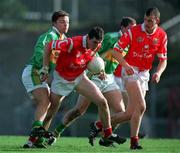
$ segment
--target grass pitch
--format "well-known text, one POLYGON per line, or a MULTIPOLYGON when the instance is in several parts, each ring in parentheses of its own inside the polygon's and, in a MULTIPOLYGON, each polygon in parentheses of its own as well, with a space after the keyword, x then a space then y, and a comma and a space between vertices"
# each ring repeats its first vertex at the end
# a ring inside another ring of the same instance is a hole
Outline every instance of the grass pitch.
POLYGON ((129 149, 129 140, 124 144, 120 145, 116 145, 116 147, 103 147, 98 144, 99 139, 96 140, 96 143, 94 147, 90 146, 87 138, 63 137, 58 140, 56 144, 46 149, 34 149, 36 148, 30 149, 23 149, 22 146, 26 141, 27 137, 21 136, 0 136, 0 153, 32 153, 82 153, 109 153, 107 152, 114 153, 130 153, 134 152, 149 153, 180 153, 180 140, 178 139, 144 139, 140 142, 144 148, 145 149, 141 150, 133 151, 129 149))

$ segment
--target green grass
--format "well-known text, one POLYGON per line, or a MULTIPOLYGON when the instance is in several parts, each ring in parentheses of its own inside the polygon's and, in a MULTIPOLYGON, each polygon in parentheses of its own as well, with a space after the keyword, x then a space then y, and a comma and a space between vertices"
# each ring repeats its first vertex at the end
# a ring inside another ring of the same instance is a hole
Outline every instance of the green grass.
POLYGON ((0 136, 0 153, 32 153, 30 152, 37 153, 92 153, 105 153, 109 152, 114 153, 130 153, 134 152, 149 153, 180 153, 180 140, 176 139, 145 139, 141 140, 141 144, 143 145, 144 149, 140 151, 133 151, 129 149, 129 139, 125 144, 117 146, 117 144, 115 148, 111 148, 103 147, 98 145, 98 139, 94 147, 91 147, 88 143, 88 142, 87 138, 63 137, 57 141, 57 143, 53 146, 48 147, 50 148, 44 149, 24 149, 22 148, 22 144, 26 141, 27 137, 17 136, 0 136))

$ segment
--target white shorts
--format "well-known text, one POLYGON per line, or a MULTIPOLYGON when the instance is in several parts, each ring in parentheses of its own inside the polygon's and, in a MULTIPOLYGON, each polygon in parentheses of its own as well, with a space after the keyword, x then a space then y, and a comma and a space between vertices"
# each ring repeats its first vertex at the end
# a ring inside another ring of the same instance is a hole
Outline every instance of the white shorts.
POLYGON ((75 88, 80 81, 85 77, 85 73, 83 73, 74 80, 72 81, 65 80, 64 78, 59 75, 57 71, 54 71, 53 74, 53 80, 51 86, 51 91, 56 94, 58 95, 65 96, 69 95, 75 88))
POLYGON ((122 66, 122 81, 124 91, 125 89, 125 81, 128 80, 138 80, 140 81, 141 89, 145 91, 147 91, 149 89, 148 86, 149 79, 150 77, 149 70, 139 71, 140 70, 136 67, 133 67, 134 73, 133 75, 127 75, 124 68, 122 66))
POLYGON ((49 87, 47 83, 45 82, 41 82, 40 79, 38 72, 38 70, 33 68, 33 66, 31 65, 27 65, 23 71, 22 76, 22 80, 23 84, 26 89, 27 92, 31 99, 33 99, 33 97, 31 93, 34 90, 40 88, 47 88, 48 92, 49 91, 49 87))
POLYGON ((118 85, 121 92, 125 92, 124 88, 123 87, 122 78, 120 77, 115 77, 114 75, 114 79, 117 85, 118 85))
POLYGON ((102 93, 103 93, 114 90, 118 89, 119 91, 119 88, 114 79, 114 75, 112 74, 107 74, 107 78, 104 80, 99 79, 98 76, 99 75, 93 75, 91 79, 96 85, 100 90, 102 93))

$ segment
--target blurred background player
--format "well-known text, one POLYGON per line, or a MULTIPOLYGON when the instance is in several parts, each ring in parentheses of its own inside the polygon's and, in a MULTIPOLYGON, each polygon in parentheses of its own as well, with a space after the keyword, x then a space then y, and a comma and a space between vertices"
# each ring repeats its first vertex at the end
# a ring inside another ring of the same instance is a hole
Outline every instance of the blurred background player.
MULTIPOLYGON (((106 65, 105 68, 105 72, 107 75, 106 74, 105 78, 101 76, 103 74, 92 75, 91 79, 97 86, 100 89, 104 96, 107 100, 109 106, 112 112, 113 113, 117 113, 125 111, 125 109, 121 93, 118 86, 114 80, 114 78, 113 73, 116 68, 118 64, 118 63, 112 56, 112 52, 111 54, 114 45, 118 40, 119 38, 127 29, 136 24, 136 22, 133 18, 129 17, 124 17, 121 22, 120 27, 122 29, 118 32, 110 33, 105 34, 100 50, 98 52, 99 55, 103 57, 104 60, 106 65)), ((55 137, 58 138, 60 135, 64 130, 66 128, 76 120, 74 119, 76 119, 84 114, 89 106, 91 102, 88 98, 81 95, 80 94, 76 105, 65 114, 63 118, 61 123, 57 126, 54 132, 55 137)), ((98 122, 96 122, 91 124, 91 126, 94 130, 90 135, 89 140, 90 144, 94 146, 94 140, 98 133, 98 131, 102 131, 102 124, 98 122), (101 126, 95 131, 94 126, 99 126, 97 125, 101 126), (98 129, 101 128, 101 130, 98 129)), ((121 142, 123 143, 126 141, 123 137, 121 142)), ((100 144, 104 145, 103 143, 100 144)))
MULTIPOLYGON (((46 80, 48 77, 48 72, 50 55, 53 49, 60 50, 60 53, 57 61, 55 70, 53 74, 53 80, 51 86, 51 95, 50 97, 52 102, 61 104, 63 98, 69 95, 74 89, 78 93, 86 97, 95 103, 98 107, 99 113, 104 129, 103 131, 104 133, 103 139, 114 142, 119 143, 121 142, 121 138, 117 135, 112 133, 109 108, 107 102, 107 101, 98 88, 93 82, 89 80, 85 73, 87 66, 88 62, 92 60, 93 57, 99 49, 104 36, 104 32, 102 28, 98 27, 93 27, 87 35, 83 36, 78 36, 74 37, 61 41, 53 41, 47 44, 45 48, 43 64, 41 71, 41 75, 42 81, 46 80)), ((57 111, 53 113, 56 114, 57 111)))
MULTIPOLYGON (((42 67, 43 57, 44 47, 46 43, 51 41, 54 40, 63 40, 69 28, 69 15, 67 12, 63 11, 56 11, 58 12, 54 12, 51 19, 52 23, 52 27, 45 33, 41 35, 37 41, 35 46, 34 53, 29 63, 28 63, 23 71, 22 78, 23 85, 24 85, 28 94, 36 106, 35 112, 34 115, 34 122, 33 122, 31 131, 30 136, 27 143, 23 146, 24 148, 39 147, 44 147, 42 144, 37 141, 37 135, 41 135, 45 131, 43 127, 43 122, 45 118, 46 117, 47 118, 45 125, 49 123, 48 119, 50 117, 46 116, 46 115, 49 107, 52 107, 49 105, 52 105, 49 99, 49 87, 47 83, 45 82, 41 82, 40 79, 39 71, 42 67)), ((51 56, 49 71, 53 69, 57 59, 59 52, 60 51, 53 50, 51 56)))

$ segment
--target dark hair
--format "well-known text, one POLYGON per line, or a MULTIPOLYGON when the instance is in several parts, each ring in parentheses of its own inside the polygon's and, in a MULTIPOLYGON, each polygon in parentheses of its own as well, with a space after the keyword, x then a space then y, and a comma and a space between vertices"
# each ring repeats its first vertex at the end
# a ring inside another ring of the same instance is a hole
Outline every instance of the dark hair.
POLYGON ((102 40, 104 36, 104 31, 101 27, 95 26, 97 27, 94 27, 90 30, 88 34, 90 40, 91 39, 96 38, 98 40, 102 40))
POLYGON ((136 24, 136 20, 130 17, 123 17, 120 23, 120 28, 122 26, 126 28, 128 25, 132 24, 136 24))
POLYGON ((69 13, 66 12, 62 10, 59 11, 55 12, 54 12, 51 18, 52 23, 57 21, 59 17, 61 17, 68 16, 69 18, 69 13))
POLYGON ((145 13, 146 16, 154 15, 155 17, 160 18, 160 10, 159 12, 158 8, 154 7, 150 8, 148 8, 145 13))

